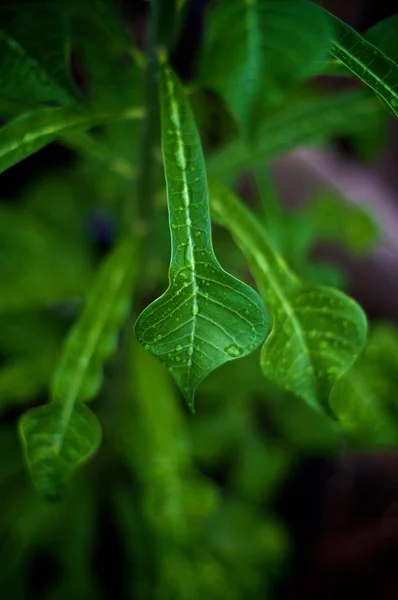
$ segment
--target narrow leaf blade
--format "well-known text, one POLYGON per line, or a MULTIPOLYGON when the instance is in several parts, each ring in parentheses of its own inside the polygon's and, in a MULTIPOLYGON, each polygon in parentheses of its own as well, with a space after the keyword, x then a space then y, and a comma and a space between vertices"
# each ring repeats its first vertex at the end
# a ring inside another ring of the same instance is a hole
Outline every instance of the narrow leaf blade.
POLYGON ((96 424, 96 418, 82 403, 91 399, 98 393, 102 380, 102 367, 106 359, 116 350, 118 341, 118 331, 129 310, 131 293, 136 267, 136 243, 131 240, 122 240, 102 267, 87 300, 83 313, 72 330, 67 340, 52 381, 52 399, 49 405, 29 410, 21 419, 20 430, 28 461, 35 483, 39 490, 48 495, 57 494, 72 469, 94 453, 99 443, 99 428, 96 424))
POLYGON ((168 67, 163 67, 161 78, 162 138, 172 244, 172 253, 169 274, 169 287, 163 295, 143 311, 136 323, 135 329, 138 340, 160 360, 167 365, 192 409, 195 388, 210 372, 227 361, 241 357, 253 351, 263 340, 267 332, 267 316, 263 303, 254 290, 225 272, 218 263, 212 247, 205 166, 199 137, 188 102, 178 80, 168 67))

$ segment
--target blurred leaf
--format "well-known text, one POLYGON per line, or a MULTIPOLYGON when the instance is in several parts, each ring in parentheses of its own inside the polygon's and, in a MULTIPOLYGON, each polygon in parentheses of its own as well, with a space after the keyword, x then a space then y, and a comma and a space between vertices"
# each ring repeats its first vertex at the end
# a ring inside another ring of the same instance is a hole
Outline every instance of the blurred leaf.
POLYGON ((395 400, 398 383, 398 331, 395 326, 387 324, 377 324, 372 327, 365 349, 357 361, 337 383, 332 393, 330 400, 331 407, 346 429, 353 437, 356 442, 361 444, 396 445, 398 441, 398 408, 395 400))
POLYGON ((223 271, 214 254, 212 244, 205 169, 200 140, 189 105, 179 82, 168 67, 164 67, 161 73, 162 136, 168 199, 172 252, 169 274, 169 287, 164 294, 144 310, 136 322, 135 329, 138 340, 143 346, 168 366, 190 407, 193 408, 195 388, 208 374, 223 363, 248 354, 261 344, 267 332, 267 315, 261 300, 254 290, 223 271))
POLYGON ((141 118, 143 114, 141 108, 133 108, 127 113, 114 112, 104 113, 92 113, 88 111, 78 111, 68 108, 43 108, 22 115, 6 124, 0 130, 0 173, 49 144, 61 136, 78 131, 83 131, 92 127, 114 120, 126 118, 141 118))
POLYGON ((331 49, 332 55, 343 63, 352 72, 379 95, 390 108, 397 117, 398 115, 398 93, 396 83, 398 76, 398 65, 375 46, 368 41, 349 26, 332 15, 329 14, 330 21, 334 29, 334 40, 331 49))
POLYGON ((398 14, 396 14, 377 23, 364 33, 364 38, 384 53, 389 58, 396 63, 398 63, 398 14))
POLYGON ((332 96, 304 95, 288 98, 285 105, 279 109, 269 113, 266 118, 257 125, 256 141, 249 147, 240 140, 232 141, 210 155, 207 161, 207 167, 212 176, 226 180, 235 178, 243 171, 267 159, 276 157, 303 145, 320 145, 335 137, 365 130, 373 123, 381 122, 385 117, 385 110, 378 100, 367 91, 351 91, 332 96))
POLYGON ((352 363, 359 354, 365 342, 366 332, 366 318, 360 307, 352 300, 333 288, 303 284, 291 273, 283 259, 271 246, 261 225, 241 203, 225 188, 213 184, 211 188, 212 209, 217 220, 229 229, 247 257, 257 281, 265 303, 269 305, 273 321, 272 331, 262 348, 261 365, 265 376, 303 399, 314 408, 328 409, 328 400, 331 389, 336 380, 352 363))
POLYGON ((59 7, 51 6, 51 3, 15 3, 0 8, 0 79, 1 95, 16 101, 42 102, 57 101, 63 103, 81 103, 82 99, 75 86, 69 70, 69 37, 66 16, 59 7))
POLYGON ((116 351, 118 330, 128 313, 131 293, 137 262, 135 241, 123 240, 104 263, 88 296, 84 311, 69 335, 55 373, 52 385, 52 400, 50 404, 30 410, 20 420, 20 431, 30 469, 38 490, 48 497, 57 497, 65 480, 73 469, 93 455, 99 445, 101 436, 99 423, 93 413, 81 403, 91 399, 98 393, 102 380, 102 367, 105 360, 116 351))
POLYGON ((209 14, 209 38, 204 47, 200 65, 199 80, 201 84, 216 89, 240 122, 245 132, 251 134, 264 105, 279 103, 283 95, 283 91, 296 82, 312 74, 313 66, 327 54, 330 43, 330 33, 328 21, 323 13, 316 8, 312 3, 301 0, 279 2, 270 0, 263 4, 240 0, 231 0, 215 3, 209 14))
POLYGON ((3 284, 3 291, 0 298, 0 313, 21 310, 31 309, 64 299, 74 298, 85 290, 91 274, 87 257, 80 253, 80 249, 46 228, 32 216, 27 213, 3 206, 0 211, 0 277, 3 284))

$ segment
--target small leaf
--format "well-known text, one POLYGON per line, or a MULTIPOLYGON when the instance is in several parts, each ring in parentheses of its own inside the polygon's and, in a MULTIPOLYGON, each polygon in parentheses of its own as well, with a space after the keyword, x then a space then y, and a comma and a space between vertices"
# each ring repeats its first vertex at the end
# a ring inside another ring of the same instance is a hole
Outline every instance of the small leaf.
POLYGON ((268 159, 282 155, 300 146, 324 144, 333 138, 353 132, 362 131, 384 119, 386 111, 375 96, 367 91, 362 90, 323 97, 319 95, 308 94, 289 97, 286 102, 277 110, 269 112, 266 119, 259 123, 255 143, 248 145, 239 140, 234 140, 209 156, 207 163, 209 173, 218 178, 227 179, 238 176, 240 172, 268 159))
POLYGON ((68 108, 43 108, 22 115, 11 121, 0 129, 0 173, 49 144, 61 136, 80 131, 114 120, 126 118, 142 118, 142 110, 133 108, 126 114, 120 112, 98 113, 92 113, 88 111, 78 111, 68 108))
POLYGON ((360 307, 344 294, 332 288, 302 284, 289 270, 282 257, 275 252, 268 242, 266 234, 258 220, 226 189, 214 184, 211 188, 211 199, 215 217, 230 231, 248 258, 265 303, 269 306, 273 321, 272 330, 262 349, 261 362, 263 372, 266 377, 302 398, 314 408, 324 407, 328 411, 328 400, 331 389, 336 380, 351 364, 359 354, 364 344, 366 335, 366 318, 360 307))
POLYGON ((77 90, 70 74, 68 62, 69 41, 66 16, 63 11, 49 3, 36 3, 32 6, 27 3, 13 3, 0 9, 0 83, 1 95, 12 99, 33 102, 43 102, 58 101, 64 103, 82 103, 82 98, 77 90))
POLYGON ((102 366, 106 359, 116 350, 118 341, 118 331, 129 310, 130 298, 136 265, 136 244, 130 240, 124 240, 116 248, 104 264, 90 293, 83 313, 69 335, 53 379, 50 404, 32 409, 23 415, 20 422, 20 430, 29 466, 37 489, 47 496, 56 497, 62 489, 65 480, 73 469, 94 454, 100 442, 100 427, 94 414, 81 403, 91 399, 98 393, 102 380, 102 366))
POLYGON ((247 133, 252 133, 259 112, 263 111, 264 106, 280 102, 283 93, 288 87, 311 74, 316 63, 326 56, 330 44, 329 24, 324 14, 311 3, 304 0, 267 1, 262 3, 256 0, 228 0, 228 2, 217 2, 209 14, 209 39, 205 45, 200 67, 199 82, 214 89, 219 92, 247 133))
POLYGON ((334 29, 334 40, 331 49, 331 54, 345 65, 349 70, 377 93, 398 117, 398 65, 375 46, 360 35, 353 29, 332 15, 329 16, 334 29))
POLYGON ((193 408, 195 388, 210 372, 227 361, 241 357, 253 351, 263 340, 267 332, 267 315, 261 300, 254 290, 223 271, 214 254, 212 244, 205 168, 199 136, 193 118, 190 107, 179 82, 168 67, 163 67, 161 75, 162 141, 167 189, 172 252, 169 274, 169 286, 166 292, 146 309, 137 320, 135 329, 138 340, 160 360, 166 364, 177 382, 190 407, 193 408))

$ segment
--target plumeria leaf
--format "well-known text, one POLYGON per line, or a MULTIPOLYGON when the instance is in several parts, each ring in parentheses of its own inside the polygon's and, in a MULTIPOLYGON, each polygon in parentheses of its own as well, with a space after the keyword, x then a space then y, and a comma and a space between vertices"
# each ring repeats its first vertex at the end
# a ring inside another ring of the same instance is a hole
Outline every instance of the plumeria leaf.
POLYGON ((161 90, 162 136, 172 249, 169 277, 169 287, 164 294, 143 311, 136 323, 135 329, 138 340, 160 360, 166 364, 179 386, 190 407, 193 408, 195 387, 213 370, 227 361, 236 359, 249 353, 259 346, 267 332, 267 315, 262 301, 254 290, 225 272, 218 263, 213 251, 205 169, 200 140, 190 107, 179 82, 168 66, 163 66, 161 74, 161 90))
POLYGON ((209 39, 205 45, 200 65, 199 79, 201 84, 214 89, 219 93, 247 132, 252 133, 253 128, 264 106, 280 102, 283 97, 283 93, 288 87, 311 74, 316 63, 326 57, 330 41, 329 24, 325 14, 317 10, 316 6, 304 0, 291 0, 262 2, 255 0, 228 0, 228 2, 216 2, 209 15, 209 39))
POLYGON ((102 384, 102 368, 105 361, 117 349, 118 331, 129 310, 132 285, 137 264, 135 241, 123 240, 116 248, 101 269, 89 295, 83 312, 68 337, 53 378, 50 404, 27 411, 20 420, 20 431, 30 469, 37 488, 46 496, 57 497, 62 490, 63 484, 73 469, 93 455, 100 443, 101 436, 100 427, 95 416, 83 403, 95 397, 102 384))
POLYGON ((304 284, 292 274, 284 260, 270 245, 265 231, 259 222, 229 190, 213 183, 210 189, 213 214, 225 227, 229 229, 247 257, 265 303, 270 310, 272 321, 272 330, 262 349, 261 364, 264 375, 272 381, 301 397, 312 407, 328 409, 328 401, 331 389, 337 379, 351 364, 360 353, 365 342, 367 326, 364 313, 354 301, 336 289, 315 285, 304 284))

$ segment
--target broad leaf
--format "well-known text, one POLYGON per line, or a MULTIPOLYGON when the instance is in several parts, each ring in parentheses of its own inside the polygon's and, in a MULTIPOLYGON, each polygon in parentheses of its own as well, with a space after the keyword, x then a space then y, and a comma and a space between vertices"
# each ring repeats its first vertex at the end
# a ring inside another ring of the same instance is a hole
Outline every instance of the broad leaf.
POLYGON ((333 56, 341 61, 349 70, 377 93, 398 117, 398 65, 375 46, 350 27, 332 15, 328 15, 334 28, 334 40, 331 48, 331 52, 333 56))
POLYGON ((20 432, 25 447, 27 459, 37 488, 47 496, 57 496, 71 471, 95 452, 100 442, 100 428, 95 416, 83 403, 95 397, 101 387, 102 377, 102 367, 106 359, 116 350, 118 341, 118 331, 129 310, 131 290, 136 268, 136 247, 134 242, 126 240, 119 244, 100 270, 98 277, 88 297, 84 311, 69 335, 53 378, 50 404, 33 409, 24 414, 20 422, 20 432))
POLYGON ((398 444, 398 412, 396 406, 395 398, 398 382, 398 333, 397 329, 387 324, 380 323, 375 325, 371 330, 365 349, 357 361, 337 383, 333 390, 330 401, 331 407, 348 432, 357 443, 383 445, 398 444))
POLYGON ((354 301, 335 289, 301 283, 291 272, 281 256, 277 254, 269 244, 266 233, 258 221, 227 189, 214 184, 211 188, 211 198, 214 215, 232 234, 248 258, 263 298, 271 313, 272 319, 272 331, 262 348, 261 363, 264 375, 271 380, 306 400, 311 407, 328 409, 328 400, 331 388, 340 375, 348 368, 362 350, 366 335, 366 319, 361 309, 354 301))
POLYGON ((47 3, 14 3, 0 9, 0 94, 8 98, 25 102, 28 97, 30 103, 55 101, 63 103, 81 103, 82 99, 73 82, 69 69, 69 42, 66 16, 60 8, 47 3))
POLYGON ((238 176, 240 172, 270 158, 274 158, 303 145, 320 145, 335 137, 364 130, 374 123, 379 123, 387 112, 376 98, 367 91, 355 91, 325 97, 310 95, 305 95, 300 98, 292 97, 279 109, 269 113, 266 119, 259 123, 255 143, 247 145, 240 140, 232 141, 209 157, 207 163, 208 170, 214 177, 226 179, 238 176))
POLYGON ((24 114, 8 123, 0 129, 0 173, 39 150, 63 135, 85 130, 110 121, 126 118, 142 118, 142 110, 133 108, 126 113, 115 112, 103 113, 92 113, 88 111, 78 111, 68 108, 43 108, 24 114))
POLYGON ((329 24, 324 14, 311 3, 304 0, 290 0, 261 2, 257 0, 230 0, 216 3, 210 12, 209 19, 209 39, 205 45, 200 67, 199 80, 201 84, 216 89, 247 132, 252 133, 255 122, 265 106, 279 102, 288 87, 311 74, 316 63, 326 56, 330 44, 329 24))
POLYGON ((262 301, 252 289, 225 272, 218 263, 213 251, 205 169, 200 140, 189 105, 179 82, 168 67, 164 67, 161 74, 161 100, 163 153, 167 190, 172 251, 169 273, 169 286, 166 292, 143 312, 138 319, 135 328, 138 340, 160 360, 166 364, 177 382, 190 407, 193 408, 195 388, 209 373, 222 364, 250 353, 262 342, 267 332, 267 316, 262 301))

